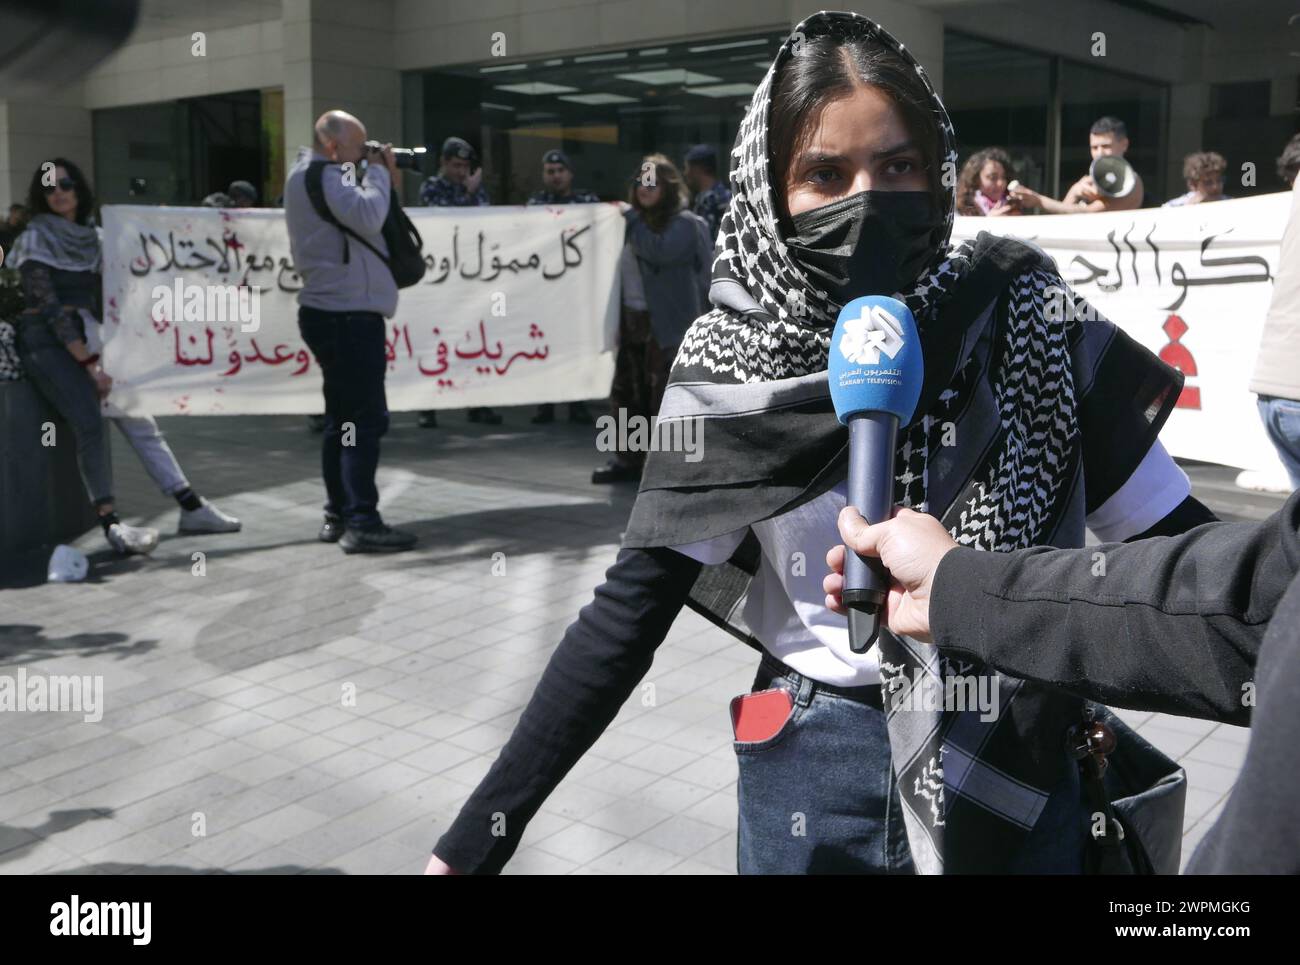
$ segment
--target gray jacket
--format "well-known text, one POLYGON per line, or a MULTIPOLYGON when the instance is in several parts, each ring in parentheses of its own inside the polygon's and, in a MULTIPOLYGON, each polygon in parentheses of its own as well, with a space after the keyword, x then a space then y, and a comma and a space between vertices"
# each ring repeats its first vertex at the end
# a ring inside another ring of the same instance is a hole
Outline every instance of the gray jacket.
POLYGON ((660 233, 653 232, 634 209, 627 212, 627 241, 636 254, 654 338, 663 348, 678 346, 686 331, 695 319, 709 309, 708 294, 712 263, 712 244, 705 221, 689 211, 679 211, 660 233))
MULTIPOLYGON (((297 296, 300 305, 335 312, 376 312, 388 318, 395 314, 399 291, 384 260, 354 239, 348 239, 349 263, 343 263, 345 234, 336 226, 324 221, 313 208, 305 186, 305 172, 311 160, 329 160, 305 146, 300 152, 285 182, 284 207, 292 257, 304 285, 297 296)), ((336 218, 387 255, 387 249, 380 232, 389 210, 391 183, 389 173, 382 164, 371 164, 355 186, 345 184, 342 164, 329 164, 322 172, 322 190, 327 205, 336 218)))

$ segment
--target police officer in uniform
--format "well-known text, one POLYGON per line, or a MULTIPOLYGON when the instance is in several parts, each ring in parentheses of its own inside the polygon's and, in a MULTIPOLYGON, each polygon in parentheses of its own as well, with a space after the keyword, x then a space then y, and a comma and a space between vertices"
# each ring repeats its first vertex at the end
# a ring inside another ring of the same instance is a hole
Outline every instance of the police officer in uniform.
POLYGON ((731 200, 732 193, 726 182, 717 179, 717 154, 711 145, 700 144, 693 147, 686 153, 684 175, 688 186, 693 193, 692 211, 704 219, 708 226, 710 239, 716 239, 721 220, 731 200))
MULTIPOLYGON (((462 138, 450 136, 442 144, 439 174, 427 179, 421 187, 420 204, 427 206, 478 206, 491 204, 482 182, 483 172, 481 166, 477 166, 478 157, 473 147, 462 138)), ((496 425, 502 423, 502 417, 487 406, 467 409, 468 421, 496 425)), ((427 410, 420 413, 418 424, 426 428, 437 428, 437 410, 427 410)))
MULTIPOLYGON (((591 191, 573 189, 574 172, 571 161, 563 151, 554 148, 543 155, 543 189, 532 194, 526 203, 530 205, 549 205, 583 203, 598 203, 600 199, 591 191)), ((593 423, 591 415, 583 401, 569 403, 569 422, 588 425, 593 423)), ((538 406, 537 412, 531 420, 533 424, 546 424, 555 420, 555 406, 551 403, 544 403, 538 406)))

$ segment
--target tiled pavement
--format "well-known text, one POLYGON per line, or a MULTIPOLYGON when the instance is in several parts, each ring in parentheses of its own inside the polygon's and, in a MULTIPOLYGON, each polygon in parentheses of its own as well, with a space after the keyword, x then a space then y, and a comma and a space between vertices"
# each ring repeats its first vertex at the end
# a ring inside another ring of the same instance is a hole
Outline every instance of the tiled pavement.
MULTIPOLYGON (((98 724, 71 713, 10 713, 0 723, 0 872, 416 872, 505 740, 553 648, 612 560, 632 496, 631 487, 594 488, 587 477, 599 460, 590 428, 530 426, 528 409, 507 409, 502 427, 469 426, 461 412, 444 413, 442 430, 418 430, 412 414, 397 415, 385 445, 380 480, 386 518, 421 534, 418 552, 384 557, 351 557, 314 541, 321 499, 315 438, 298 417, 163 419, 162 424, 196 488, 245 520, 242 534, 188 538, 174 534, 176 506, 156 492, 120 438, 114 438, 114 464, 123 515, 163 527, 165 539, 150 559, 115 560, 92 533, 79 544, 94 555, 91 582, 0 591, 0 673, 103 674, 106 711, 98 724)), ((726 705, 753 680, 755 655, 686 610, 653 662, 654 707, 643 707, 639 690, 533 819, 507 873, 735 873, 736 772, 726 705)), ((1248 733, 1242 729, 1162 716, 1125 714, 1149 738, 1183 762, 1190 774, 1185 855, 1220 811, 1240 765, 1248 733)), ((1225 469, 1191 467, 1198 491, 1222 515, 1261 518, 1281 501, 1237 494, 1225 469)))

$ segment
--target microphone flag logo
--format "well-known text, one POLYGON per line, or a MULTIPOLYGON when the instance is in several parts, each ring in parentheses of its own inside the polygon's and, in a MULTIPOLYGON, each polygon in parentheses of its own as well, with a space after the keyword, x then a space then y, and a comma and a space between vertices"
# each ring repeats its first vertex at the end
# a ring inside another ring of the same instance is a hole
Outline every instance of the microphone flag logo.
POLYGON ((903 327, 899 320, 881 306, 863 304, 860 317, 845 320, 843 333, 839 345, 840 352, 847 361, 859 364, 878 365, 882 352, 893 360, 904 345, 903 327))

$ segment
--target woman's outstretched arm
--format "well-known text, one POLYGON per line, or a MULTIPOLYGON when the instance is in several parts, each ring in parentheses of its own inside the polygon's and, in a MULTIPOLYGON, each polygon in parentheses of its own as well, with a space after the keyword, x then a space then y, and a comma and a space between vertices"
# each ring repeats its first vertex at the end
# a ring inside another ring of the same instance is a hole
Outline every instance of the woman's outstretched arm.
POLYGON ((650 667, 655 649, 663 641, 695 582, 702 564, 667 548, 621 550, 594 597, 565 632, 507 743, 451 826, 434 847, 434 855, 459 873, 498 873, 517 848, 527 823, 559 782, 602 733, 650 667))

